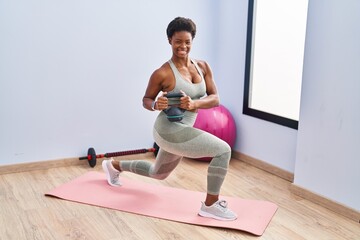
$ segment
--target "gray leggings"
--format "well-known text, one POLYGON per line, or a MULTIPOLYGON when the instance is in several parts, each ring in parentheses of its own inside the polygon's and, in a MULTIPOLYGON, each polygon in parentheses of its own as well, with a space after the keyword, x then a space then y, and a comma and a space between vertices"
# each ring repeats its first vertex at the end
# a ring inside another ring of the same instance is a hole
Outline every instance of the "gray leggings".
POLYGON ((207 184, 207 194, 218 195, 222 184, 226 175, 231 155, 231 148, 226 142, 211 134, 193 127, 196 119, 197 113, 186 111, 182 122, 172 122, 168 121, 165 114, 161 112, 155 121, 153 133, 155 141, 160 147, 155 163, 149 161, 141 160, 121 161, 120 166, 123 171, 129 171, 138 174, 158 179, 165 179, 177 166, 183 157, 195 158, 208 157, 213 157, 208 167, 207 184))

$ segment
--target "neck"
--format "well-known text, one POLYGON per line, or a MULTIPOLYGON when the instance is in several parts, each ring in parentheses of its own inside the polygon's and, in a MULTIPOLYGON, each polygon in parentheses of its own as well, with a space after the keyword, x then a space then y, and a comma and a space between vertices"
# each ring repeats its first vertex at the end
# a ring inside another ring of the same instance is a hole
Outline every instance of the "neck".
POLYGON ((174 64, 178 67, 185 67, 183 66, 188 67, 191 63, 191 61, 189 57, 183 58, 179 58, 175 56, 174 55, 171 59, 174 64))

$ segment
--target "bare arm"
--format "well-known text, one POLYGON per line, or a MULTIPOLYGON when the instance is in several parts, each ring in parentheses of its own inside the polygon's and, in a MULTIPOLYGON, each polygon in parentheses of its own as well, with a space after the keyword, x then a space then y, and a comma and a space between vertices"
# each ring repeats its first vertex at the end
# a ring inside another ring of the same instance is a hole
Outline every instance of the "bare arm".
POLYGON ((166 90, 169 86, 166 85, 166 75, 167 77, 166 70, 162 67, 154 71, 149 80, 148 85, 143 98, 143 107, 151 111, 153 111, 152 106, 154 102, 154 109, 158 110, 162 110, 167 108, 168 106, 168 99, 163 96, 167 93, 166 90), (156 98, 161 91, 163 91, 163 94, 156 99, 156 98))

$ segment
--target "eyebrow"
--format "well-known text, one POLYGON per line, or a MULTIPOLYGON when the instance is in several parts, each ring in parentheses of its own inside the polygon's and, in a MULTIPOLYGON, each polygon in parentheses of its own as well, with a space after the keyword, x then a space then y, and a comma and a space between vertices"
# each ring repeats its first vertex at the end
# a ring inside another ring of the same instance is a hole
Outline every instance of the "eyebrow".
POLYGON ((191 37, 190 39, 186 39, 184 40, 180 38, 174 38, 175 41, 187 41, 191 42, 192 41, 191 37))

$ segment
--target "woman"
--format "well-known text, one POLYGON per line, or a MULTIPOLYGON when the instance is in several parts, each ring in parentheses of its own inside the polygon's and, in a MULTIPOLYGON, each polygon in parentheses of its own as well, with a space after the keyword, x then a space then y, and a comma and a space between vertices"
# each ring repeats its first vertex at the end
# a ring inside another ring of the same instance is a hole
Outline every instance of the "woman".
POLYGON ((207 179, 207 195, 200 208, 199 215, 220 220, 235 220, 238 216, 227 207, 227 203, 219 198, 220 189, 226 175, 231 155, 231 148, 227 143, 213 135, 193 127, 197 114, 197 109, 211 108, 219 105, 219 98, 210 66, 204 61, 194 61, 189 55, 196 32, 196 26, 191 19, 178 17, 169 23, 167 30, 168 41, 172 48, 172 57, 151 75, 143 100, 143 107, 149 110, 160 112, 155 122, 153 133, 155 141, 160 147, 155 163, 141 160, 124 161, 104 160, 102 165, 107 177, 108 183, 113 186, 120 186, 119 173, 123 170, 158 179, 165 179, 176 167, 183 157, 196 158, 205 157, 213 157, 209 165, 207 179), (182 94, 177 103, 183 115, 182 120, 178 122, 171 121, 167 118, 166 111, 170 106, 172 99, 165 97, 170 93, 178 93, 182 94))

